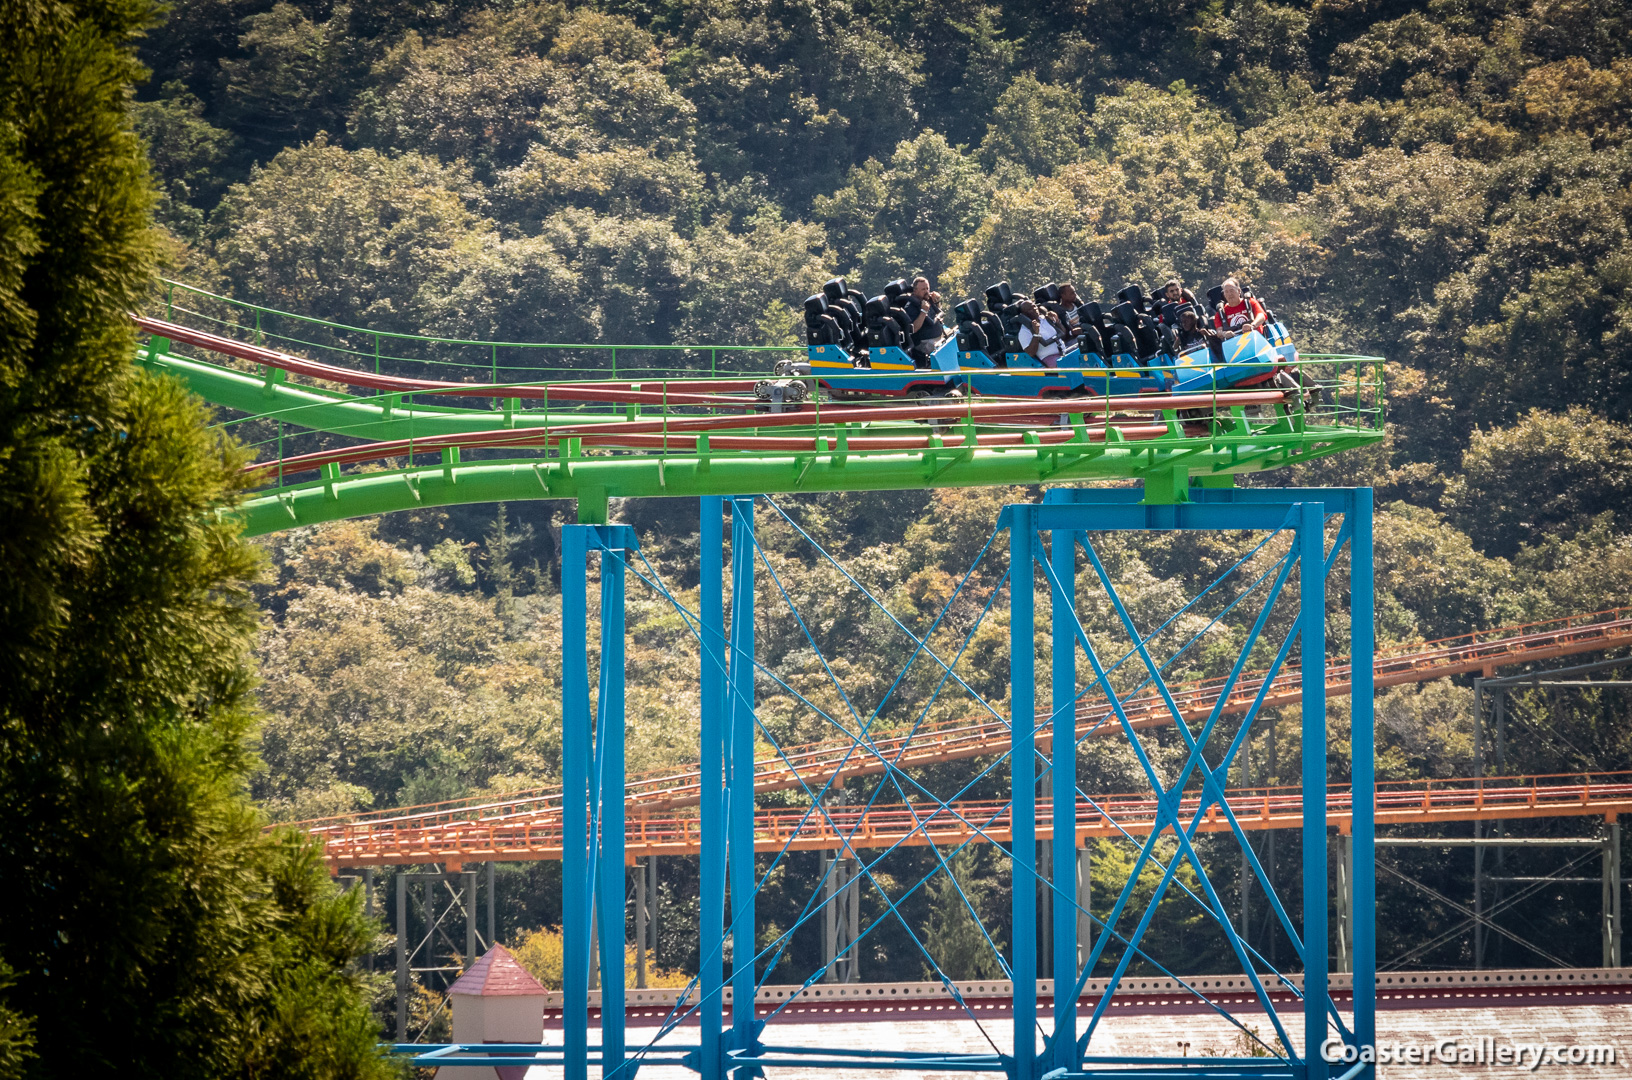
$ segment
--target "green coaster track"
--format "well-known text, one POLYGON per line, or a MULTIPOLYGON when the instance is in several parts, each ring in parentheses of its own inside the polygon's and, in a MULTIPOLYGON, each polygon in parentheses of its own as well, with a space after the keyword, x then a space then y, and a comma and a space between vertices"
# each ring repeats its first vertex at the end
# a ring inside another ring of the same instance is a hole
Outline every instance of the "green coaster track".
POLYGON ((704 346, 596 346, 475 341, 388 333, 301 317, 167 282, 162 317, 140 317, 139 365, 175 376, 222 411, 220 424, 252 448, 255 489, 240 508, 249 534, 419 507, 532 499, 574 499, 581 523, 604 523, 611 497, 733 495, 1125 480, 1142 482, 1147 504, 1184 502, 1190 485, 1231 486, 1236 477, 1375 443, 1383 437, 1385 395, 1381 357, 1303 354, 1300 367, 1326 388, 1306 409, 1305 395, 1266 389, 1185 395, 1024 399, 980 397, 834 402, 819 397, 776 411, 753 394, 779 358, 803 355, 803 348, 704 346))

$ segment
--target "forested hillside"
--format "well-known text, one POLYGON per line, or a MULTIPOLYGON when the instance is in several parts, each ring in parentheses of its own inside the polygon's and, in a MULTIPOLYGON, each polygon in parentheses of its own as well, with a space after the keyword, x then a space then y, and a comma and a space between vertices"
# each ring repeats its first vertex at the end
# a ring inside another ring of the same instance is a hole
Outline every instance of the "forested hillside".
MULTIPOLYGON (((514 341, 794 344, 799 300, 838 272, 867 289, 918 271, 958 298, 1005 277, 1020 287, 1070 278, 1087 297, 1177 275, 1198 292, 1235 273, 1269 299, 1303 347, 1389 357, 1389 442, 1266 480, 1376 486, 1379 638, 1401 642, 1632 601, 1632 45, 1632 13, 1612 0, 1465 3, 1062 0, 1000 6, 965 0, 873 5, 864 0, 552 3, 311 3, 179 0, 143 49, 154 74, 133 107, 161 189, 175 278, 276 308, 383 330, 514 341)), ((543 785, 559 772, 555 536, 569 509, 540 502, 347 522, 271 538, 261 654, 265 719, 256 796, 285 819, 543 785)), ((876 703, 907 641, 800 537, 793 522, 822 541, 909 626, 926 626, 980 551, 1002 502, 1036 493, 990 491, 789 498, 760 519, 770 556, 858 703, 876 703)), ((631 590, 631 768, 668 767, 695 755, 695 660, 672 608, 631 590)), ((1469 690, 1447 683, 1387 690, 1379 701, 1380 777, 1468 775, 1473 765, 1469 690)), ((1512 772, 1632 768, 1626 704, 1579 697, 1515 718, 1506 765, 1512 772)), ((1167 613, 1245 549, 1192 536, 1108 548, 1136 606, 1167 613)), ((682 596, 695 585, 696 505, 624 504, 614 512, 643 529, 649 559, 682 596)), ((762 659, 805 693, 826 693, 808 641, 766 593, 762 659)), ((513 868, 505 894, 507 933, 554 920, 553 867, 513 868)), ((970 646, 970 684, 1002 700, 1007 628, 992 623, 970 646)), ((1518 913, 1536 929, 1590 926, 1598 896, 1561 891, 1518 913)), ((1379 956, 1430 930, 1447 912, 1399 890, 1379 956)), ((865 977, 916 977, 922 962, 903 936, 887 929, 863 964, 865 977)), ((1084 781, 1110 792, 1138 785, 1129 756, 1106 743, 1089 751, 1084 781)), ((790 742, 827 735, 785 695, 767 694, 766 724, 790 742)), ((967 626, 1002 574, 993 555, 959 602, 967 626)), ((1462 896, 1464 872, 1423 854, 1416 872, 1462 896)), ((1195 970, 1230 966, 1228 956, 1187 952, 1178 930, 1162 948, 1195 970)), ((930 923, 931 895, 904 910, 955 951, 964 929, 930 923)), ((1342 776, 1347 703, 1333 703, 1334 776, 1342 776)), ((1204 650, 1185 675, 1219 675, 1220 650, 1204 650)), ((687 947, 678 917, 664 963, 681 963, 687 947)), ((1418 963, 1457 964, 1464 937, 1418 963)), ((976 903, 1006 912, 996 878, 976 903)), ((1277 774, 1296 776, 1295 746, 1285 742, 1277 774)), ((1571 959, 1596 959, 1596 937, 1581 936, 1571 959)), ((677 869, 672 903, 691 903, 677 869)))

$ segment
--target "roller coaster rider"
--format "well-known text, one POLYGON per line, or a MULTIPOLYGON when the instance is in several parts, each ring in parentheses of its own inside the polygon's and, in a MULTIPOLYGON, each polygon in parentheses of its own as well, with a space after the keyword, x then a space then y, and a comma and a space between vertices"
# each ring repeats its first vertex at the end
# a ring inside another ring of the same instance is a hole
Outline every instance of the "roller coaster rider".
POLYGON ((910 321, 912 353, 916 361, 925 362, 944 338, 945 329, 940 306, 941 295, 931 289, 927 277, 919 276, 913 280, 911 294, 903 299, 903 306, 910 321))
POLYGON ((1264 308, 1255 297, 1244 295, 1242 288, 1233 276, 1220 283, 1224 301, 1218 306, 1214 319, 1215 326, 1226 337, 1233 337, 1248 331, 1263 331, 1268 323, 1268 316, 1264 308))
POLYGON ((1199 344, 1206 344, 1214 356, 1214 363, 1222 362, 1221 333, 1202 321, 1195 307, 1190 304, 1183 304, 1178 309, 1178 322, 1175 328, 1175 337, 1178 350, 1182 352, 1199 344))
POLYGON ((1063 282, 1058 287, 1058 304, 1053 309, 1061 318, 1068 345, 1081 335, 1081 301, 1072 282, 1063 282))
POLYGON ((1194 294, 1184 287, 1180 279, 1175 277, 1168 280, 1160 293, 1158 307, 1169 303, 1182 305, 1187 304, 1191 305, 1193 310, 1200 311, 1200 306, 1194 294))
POLYGON ((1058 315, 1051 311, 1041 311, 1034 301, 1028 299, 1020 302, 1021 325, 1017 336, 1023 350, 1035 358, 1046 367, 1057 368, 1059 358, 1064 352, 1065 329, 1058 315))

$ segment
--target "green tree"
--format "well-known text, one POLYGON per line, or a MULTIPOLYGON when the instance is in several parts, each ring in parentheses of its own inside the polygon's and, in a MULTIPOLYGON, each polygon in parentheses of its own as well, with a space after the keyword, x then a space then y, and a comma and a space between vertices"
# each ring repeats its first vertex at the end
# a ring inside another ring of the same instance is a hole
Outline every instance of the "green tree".
POLYGON ((337 3, 324 21, 315 21, 297 5, 281 0, 269 9, 247 17, 239 44, 242 58, 224 58, 220 64, 226 83, 226 104, 249 141, 265 153, 325 131, 343 131, 345 102, 359 77, 366 72, 366 64, 358 64, 357 41, 349 34, 350 5, 337 3))
MULTIPOLYGON (((924 949, 944 974, 955 980, 997 978, 1003 969, 997 950, 1005 946, 1000 939, 994 944, 986 939, 977 920, 985 921, 997 912, 981 909, 990 906, 985 894, 991 891, 992 877, 977 874, 976 852, 971 848, 966 848, 950 860, 926 888, 930 916, 924 935, 924 949), (978 905, 972 914, 970 904, 978 905)), ((925 978, 936 978, 935 972, 926 965, 925 978)))
POLYGON ((992 185, 974 158, 931 129, 897 146, 886 167, 873 160, 852 171, 844 188, 815 200, 815 217, 825 225, 838 250, 839 266, 859 271, 862 280, 869 289, 905 273, 923 272, 936 281, 945 273, 950 256, 978 226, 990 202, 992 185))
MULTIPOLYGON (((8 1078, 22 1076, 25 1063, 35 1057, 34 1047, 33 1024, 24 1014, 0 1003, 0 1076, 8 1078)), ((15 985, 15 973, 4 961, 0 961, 0 994, 15 985)))
POLYGON ((1034 75, 1024 71, 1005 89, 996 103, 979 152, 990 168, 1008 160, 1022 167, 1027 175, 1048 175, 1063 165, 1079 160, 1083 153, 1081 139, 1086 119, 1078 95, 1068 87, 1041 83, 1034 75))
POLYGON ((0 955, 18 976, 4 1003, 9 1056, 20 1050, 19 1013, 34 1027, 39 1057, 23 1064, 26 1076, 246 1077, 268 1072, 329 1078, 387 1076, 374 1024, 348 963, 370 943, 356 897, 339 897, 304 838, 269 842, 244 794, 251 722, 249 647, 259 621, 243 584, 258 564, 228 517, 242 460, 179 385, 132 369, 133 330, 124 317, 149 289, 156 243, 148 168, 129 120, 128 89, 141 74, 131 42, 155 15, 145 2, 14 6, 0 38, 0 454, 0 510, 8 524, 0 549, 8 571, 0 585, 0 718, 0 849, 10 884, 0 928, 0 955))
POLYGON ((734 177, 752 173, 765 176, 796 212, 815 194, 837 188, 850 165, 885 155, 912 132, 917 117, 912 94, 922 82, 920 52, 901 48, 875 19, 844 0, 828 0, 814 5, 775 0, 767 5, 733 0, 725 3, 685 5, 680 46, 672 51, 666 71, 696 110, 704 170, 734 177))
POLYGON ((558 4, 528 4, 507 13, 483 12, 474 16, 462 33, 425 42, 418 33, 409 32, 378 61, 351 111, 350 131, 364 145, 390 151, 416 151, 449 160, 462 157, 484 174, 518 160, 539 132, 539 112, 565 75, 542 57, 565 13, 558 4))
POLYGON ((372 150, 349 151, 321 140, 282 152, 228 192, 211 220, 222 235, 215 254, 234 288, 273 306, 353 324, 413 332, 426 322, 425 308, 460 271, 462 253, 480 250, 492 227, 471 208, 479 195, 466 170, 415 153, 393 158, 372 150))
POLYGON ((204 103, 179 81, 166 84, 159 101, 137 103, 132 107, 136 129, 146 144, 148 156, 158 180, 159 202, 156 214, 162 223, 191 240, 200 237, 206 214, 225 187, 220 175, 236 141, 230 132, 213 126, 204 117, 204 103))
POLYGON ((1446 501, 1454 520, 1489 554, 1512 557, 1523 544, 1536 544, 1547 538, 1568 539, 1605 512, 1624 511, 1632 491, 1632 428, 1577 405, 1563 412, 1531 411, 1510 427, 1476 431, 1462 457, 1462 468, 1447 484, 1446 501))

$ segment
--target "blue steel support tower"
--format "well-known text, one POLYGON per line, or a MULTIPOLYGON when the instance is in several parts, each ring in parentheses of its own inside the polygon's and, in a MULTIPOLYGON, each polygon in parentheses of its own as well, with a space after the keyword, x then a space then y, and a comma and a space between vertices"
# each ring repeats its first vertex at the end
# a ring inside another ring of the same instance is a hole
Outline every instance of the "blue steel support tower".
POLYGON ((586 1080, 589 1059, 588 1011, 594 913, 599 899, 602 988, 601 1064, 605 1080, 627 1080, 624 1040, 624 964, 623 960, 625 823, 624 682, 624 586, 626 553, 639 549, 633 529, 617 525, 567 525, 562 536, 563 746, 563 1039, 565 1080, 586 1080), (600 552, 601 665, 595 716, 591 720, 587 644, 587 560, 589 551, 600 552))
POLYGON ((699 535, 701 546, 700 575, 700 822, 699 949, 700 967, 698 977, 700 1040, 699 1071, 704 1080, 720 1080, 723 1076, 723 964, 726 870, 726 781, 727 651, 724 614, 722 497, 702 497, 699 535))
POLYGON ((1037 889, 1035 883, 1036 824, 1035 689, 1034 598, 1032 569, 1036 552, 1035 506, 1011 506, 1004 511, 1009 515, 1011 582, 1010 594, 1011 750, 1011 868, 1012 876, 1011 968, 1014 987, 1012 1076, 1032 1077, 1036 1070, 1036 921, 1037 889))
MULTIPOLYGON (((1302 965, 1302 1057, 1292 1062, 1291 1076, 1324 1079, 1333 1073, 1318 1053, 1329 1032, 1352 1044, 1371 1045, 1375 1039, 1374 845, 1372 511, 1370 489, 1192 489, 1188 503, 1146 506, 1133 489, 1049 491, 1042 508, 1012 507, 1006 511, 1009 529, 1051 533, 1052 547, 1047 567, 1053 603, 1053 707, 1049 719, 1053 759, 1054 889, 1057 911, 1073 893, 1075 864, 1064 828, 1074 826, 1075 759, 1061 748, 1076 745, 1074 711, 1063 706, 1076 695, 1075 655, 1082 648, 1101 682, 1105 671, 1075 617, 1074 556, 1078 546, 1087 553, 1113 607, 1137 643, 1139 636, 1086 536, 1089 532, 1193 530, 1283 530, 1293 533, 1299 583, 1297 637, 1301 642, 1303 846, 1302 925, 1293 937, 1302 965), (1351 668, 1353 675, 1352 759, 1355 929, 1353 1028, 1341 1026, 1329 994, 1325 691, 1326 580, 1344 545, 1349 546, 1351 668), (1340 522, 1330 551, 1324 543, 1328 517, 1340 522), (1061 800, 1068 789, 1074 795, 1069 817, 1061 800)), ((1055 914, 1055 1030, 1046 1067, 1066 1077, 1088 1068, 1099 1074, 1119 1066, 1149 1066, 1152 1060, 1089 1055, 1092 1035, 1134 953, 1129 947, 1079 1039, 1068 1041, 1058 1035, 1076 1029, 1077 998, 1111 936, 1101 932, 1082 975, 1071 985, 1065 976, 1075 962, 1075 924, 1055 914)), ((1219 715, 1216 708, 1198 736, 1190 734, 1142 643, 1136 649, 1175 716, 1175 726, 1191 752, 1186 772, 1201 769, 1204 798, 1186 825, 1169 809, 1163 821, 1184 852, 1210 802, 1218 807, 1249 856, 1244 832, 1221 797, 1225 779, 1257 711, 1256 702, 1216 767, 1200 755, 1219 715)), ((1279 1031, 1285 1031, 1254 968, 1258 966, 1197 859, 1193 864, 1212 908, 1279 1031)), ((1031 624, 1031 604, 1018 571, 1021 553, 1031 546, 1011 536, 1015 574, 1013 622, 1031 624)), ((1013 664, 1012 711, 1016 732, 1030 709, 1026 663, 1013 664)), ((1273 593, 1232 670, 1231 683, 1240 675, 1274 603, 1273 593)), ((1128 730, 1156 795, 1176 801, 1185 781, 1163 788, 1128 730)), ((1137 943, 1180 861, 1175 857, 1132 938, 1137 943)), ((1016 936, 1036 896, 1016 880, 1016 936)), ((1104 928, 1113 930, 1128 900, 1137 868, 1104 928)), ((1289 933, 1292 921, 1265 881, 1267 895, 1289 933)), ((1285 1065, 1236 1075, 1287 1076, 1285 1065)), ((1027 858, 1018 828, 1015 835, 1017 869, 1027 858)), ((1366 1076, 1366 1065, 1342 1069, 1343 1076, 1366 1076)), ((1293 641, 1290 635, 1275 662, 1278 671, 1293 641)), ((1289 562, 1273 587, 1276 594, 1286 585, 1289 562)), ((1151 853, 1159 828, 1141 853, 1141 865, 1151 853)), ((1011 624, 1011 639, 1017 649, 1023 630, 1011 624)))
MULTIPOLYGON (((1368 1066, 1327 1066, 1317 1051, 1330 1035, 1360 1046, 1374 1042, 1372 655, 1371 494, 1365 489, 1245 489, 1192 487, 1177 504, 1145 504, 1138 489, 1055 489, 1039 503, 1006 507, 998 529, 1009 529, 1011 890, 1008 963, 1015 984, 1012 1054, 978 1054, 799 1046, 796 1028, 765 1046, 754 1006, 757 961, 776 959, 756 944, 754 834, 755 661, 754 656, 754 499, 703 498, 699 609, 694 616, 700 648, 701 731, 700 970, 685 1013, 700 1020, 700 1034, 683 1061, 708 1080, 756 1076, 767 1066, 987 1071, 1025 1080, 1160 1074, 1173 1077, 1222 1072, 1242 1080, 1353 1080, 1370 1075, 1368 1066), (1217 701, 1197 728, 1182 717, 1149 644, 1157 637, 1136 625, 1094 544, 1097 533, 1238 530, 1285 537, 1284 552, 1259 579, 1270 587, 1217 701), (1263 1058, 1155 1058, 1095 1053, 1094 1036, 1131 965, 1164 895, 1186 892, 1221 931, 1287 1053, 1263 1058), (1078 701, 1089 691, 1102 693, 1156 795, 1158 822, 1145 839, 1133 872, 1079 965, 1077 875, 1078 812, 1094 805, 1078 780, 1078 701), (1302 708, 1303 875, 1296 913, 1275 894, 1223 790, 1268 691, 1296 647, 1302 708), (1353 678, 1354 1005, 1352 1026, 1338 1014, 1328 991, 1325 665, 1328 579, 1345 546, 1349 556, 1349 631, 1353 678), (1275 971, 1237 928, 1192 843, 1210 812, 1229 827, 1296 954, 1302 972, 1275 971), (1160 779, 1122 705, 1135 691, 1113 691, 1110 673, 1138 674, 1167 703, 1186 758, 1171 783, 1160 779), (1050 1025, 1039 1025, 1036 986, 1038 784, 1050 795, 1052 922, 1054 993, 1050 1025), (1295 617, 1237 730, 1214 746, 1226 702, 1263 637, 1278 598, 1294 594, 1295 617), (1078 568, 1096 580, 1133 649, 1108 665, 1078 617, 1078 568), (1050 598, 1050 705, 1038 719, 1034 587, 1042 580, 1050 598), (1155 891, 1131 927, 1133 886, 1164 836, 1175 845, 1155 891), (725 608, 725 513, 730 513, 731 588, 729 628, 725 608), (1299 1006, 1283 1015, 1268 997, 1270 990, 1295 992, 1299 1006), (1109 967, 1110 982, 1089 1009, 1083 989, 1109 967), (730 941, 732 1016, 724 1011, 726 940, 730 941), (1079 680, 1079 657, 1092 671, 1079 680)), ((623 924, 623 614, 625 557, 639 553, 627 527, 577 525, 563 533, 564 1012, 562 1061, 568 1080, 586 1077, 588 1063, 627 1080, 641 1060, 657 1061, 662 1051, 625 1048, 620 929, 623 924), (590 712, 586 559, 595 550, 601 558, 601 666, 595 716, 590 712), (603 1016, 599 1048, 588 1043, 591 913, 596 910, 602 928, 603 1016)), ((901 918, 885 896, 886 918, 901 918)))

